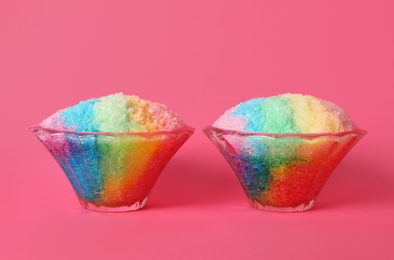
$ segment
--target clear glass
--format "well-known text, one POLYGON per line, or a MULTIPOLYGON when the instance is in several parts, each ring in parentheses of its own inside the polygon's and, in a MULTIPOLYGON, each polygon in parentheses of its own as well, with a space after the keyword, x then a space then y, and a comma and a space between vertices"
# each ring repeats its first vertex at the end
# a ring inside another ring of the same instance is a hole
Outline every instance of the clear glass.
POLYGON ((194 132, 194 128, 186 127, 171 131, 116 133, 105 133, 101 132, 81 133, 66 131, 57 131, 37 126, 30 128, 59 164, 68 178, 83 208, 96 211, 111 212, 118 212, 138 210, 144 206, 155 183, 162 171, 173 156, 194 132))
POLYGON ((335 168, 356 143, 365 135, 366 131, 359 129, 347 132, 322 134, 278 134, 245 132, 229 130, 209 126, 203 129, 206 135, 220 151, 233 169, 245 192, 251 206, 258 209, 277 212, 293 212, 304 211, 312 208, 318 195, 335 168))

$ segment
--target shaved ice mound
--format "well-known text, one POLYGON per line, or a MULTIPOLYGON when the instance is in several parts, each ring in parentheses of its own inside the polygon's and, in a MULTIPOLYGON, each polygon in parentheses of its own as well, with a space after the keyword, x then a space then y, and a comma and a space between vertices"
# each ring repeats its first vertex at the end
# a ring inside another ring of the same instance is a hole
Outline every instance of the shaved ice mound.
POLYGON ((163 131, 172 130, 186 126, 185 122, 163 104, 157 103, 142 99, 135 95, 129 96, 119 93, 99 98, 95 98, 83 101, 76 105, 59 111, 43 121, 39 126, 56 130, 66 130, 78 132, 140 132, 163 131))
POLYGON ((339 163, 351 149, 366 133, 355 125, 346 112, 336 105, 314 97, 295 94, 285 94, 266 98, 255 98, 239 104, 227 111, 215 121, 213 125, 205 128, 204 132, 224 156, 234 171, 241 184, 252 207, 263 210, 281 212, 294 212, 307 210, 313 207, 316 198, 331 174, 339 163))
POLYGON ((75 192, 82 207, 95 211, 116 212, 138 210, 144 206, 155 183, 163 170, 172 157, 194 132, 194 128, 189 126, 172 111, 162 104, 142 99, 136 96, 127 96, 120 93, 104 97, 89 99, 78 104, 58 111, 31 129, 59 164, 68 178, 75 192))
POLYGON ((356 127, 353 122, 346 112, 336 105, 326 101, 311 96, 296 94, 285 94, 267 98, 255 98, 242 103, 226 111, 212 126, 230 130, 253 132, 259 132, 283 134, 304 133, 334 133, 350 131, 356 127))

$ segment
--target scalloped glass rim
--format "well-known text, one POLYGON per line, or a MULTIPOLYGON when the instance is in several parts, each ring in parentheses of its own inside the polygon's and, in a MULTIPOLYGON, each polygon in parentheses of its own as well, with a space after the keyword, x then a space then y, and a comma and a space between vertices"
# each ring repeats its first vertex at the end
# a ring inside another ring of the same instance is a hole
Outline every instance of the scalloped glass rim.
POLYGON ((35 125, 28 128, 31 132, 44 131, 48 132, 52 134, 58 134, 58 133, 78 135, 98 135, 107 136, 128 135, 137 135, 141 136, 160 135, 164 134, 165 135, 172 134, 176 135, 178 134, 187 132, 192 133, 195 131, 195 128, 190 126, 186 126, 169 131, 169 130, 154 131, 146 132, 79 132, 68 130, 60 130, 42 127, 39 125, 35 125))
POLYGON ((262 136, 274 138, 287 137, 315 138, 327 136, 334 137, 340 137, 345 136, 349 134, 364 135, 368 132, 367 131, 360 128, 356 128, 351 131, 347 131, 334 133, 284 133, 282 134, 278 133, 256 132, 251 132, 235 130, 232 130, 220 128, 210 125, 203 128, 203 132, 212 131, 222 134, 226 134, 242 136, 262 136))

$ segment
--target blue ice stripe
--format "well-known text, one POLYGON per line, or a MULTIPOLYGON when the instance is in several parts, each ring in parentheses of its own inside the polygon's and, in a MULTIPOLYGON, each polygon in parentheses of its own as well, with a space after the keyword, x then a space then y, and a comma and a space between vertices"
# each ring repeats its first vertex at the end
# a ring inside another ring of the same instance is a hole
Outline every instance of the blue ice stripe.
POLYGON ((70 107, 63 111, 60 116, 64 118, 64 125, 69 128, 71 128, 79 132, 94 132, 98 131, 98 127, 93 124, 94 108, 94 103, 101 101, 98 99, 91 99, 89 100, 80 102, 79 104, 70 107))
POLYGON ((244 102, 243 102, 238 105, 233 113, 236 116, 240 116, 247 120, 247 124, 245 128, 246 131, 255 132, 262 132, 264 128, 264 119, 262 115, 261 110, 262 105, 265 101, 265 98, 255 98, 244 102))

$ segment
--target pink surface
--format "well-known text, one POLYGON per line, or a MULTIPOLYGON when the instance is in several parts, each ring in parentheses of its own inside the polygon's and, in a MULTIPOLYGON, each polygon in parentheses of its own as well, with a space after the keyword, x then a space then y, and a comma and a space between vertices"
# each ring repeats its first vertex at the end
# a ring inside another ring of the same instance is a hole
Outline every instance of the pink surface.
POLYGON ((392 244, 394 239, 393 138, 389 137, 393 124, 391 92, 394 85, 394 5, 392 1, 241 1, 107 1, 7 1, 0 1, 0 110, 3 118, 1 159, 2 179, 0 183, 2 210, 0 225, 0 259, 131 259, 264 259, 394 259, 392 244), (275 95, 287 92, 312 94, 342 106, 359 126, 369 131, 366 137, 353 149, 336 170, 318 198, 316 206, 309 212, 290 214, 268 213, 251 208, 234 174, 221 155, 202 133, 202 127, 211 123, 227 109, 241 101, 254 97, 275 95), (88 98, 101 96, 119 91, 166 104, 198 130, 164 170, 144 210, 122 214, 104 214, 83 210, 60 168, 45 149, 27 128, 59 109, 88 98))

